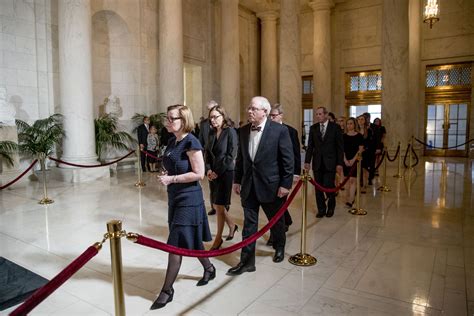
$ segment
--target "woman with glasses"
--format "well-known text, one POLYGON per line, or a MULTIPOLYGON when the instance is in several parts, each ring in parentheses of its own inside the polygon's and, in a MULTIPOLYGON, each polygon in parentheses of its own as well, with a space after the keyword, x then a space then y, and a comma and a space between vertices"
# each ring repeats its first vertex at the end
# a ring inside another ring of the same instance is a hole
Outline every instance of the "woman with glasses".
POLYGON ((223 242, 222 235, 225 222, 229 228, 229 234, 226 239, 228 241, 233 239, 235 232, 239 229, 226 212, 226 206, 230 205, 236 155, 237 155, 237 135, 235 129, 231 127, 224 108, 220 106, 214 106, 209 113, 209 119, 211 126, 211 130, 209 134, 208 145, 205 151, 207 176, 210 182, 211 196, 211 201, 213 208, 217 213, 217 232, 211 250, 219 249, 223 242))
MULTIPOLYGON (((169 141, 163 157, 163 165, 167 173, 158 177, 162 184, 167 186, 168 198, 168 218, 169 234, 167 243, 177 247, 195 250, 204 250, 203 242, 212 240, 204 204, 203 194, 199 181, 204 178, 205 168, 201 145, 199 141, 191 132, 194 127, 194 123, 191 111, 188 107, 181 105, 173 105, 168 107, 165 125, 168 131, 173 134, 169 141)), ((166 275, 162 290, 150 309, 160 309, 173 300, 174 292, 173 285, 181 266, 182 256, 169 253, 166 275)), ((197 286, 205 285, 216 276, 216 270, 208 258, 198 258, 204 269, 204 276, 198 281, 197 286)))

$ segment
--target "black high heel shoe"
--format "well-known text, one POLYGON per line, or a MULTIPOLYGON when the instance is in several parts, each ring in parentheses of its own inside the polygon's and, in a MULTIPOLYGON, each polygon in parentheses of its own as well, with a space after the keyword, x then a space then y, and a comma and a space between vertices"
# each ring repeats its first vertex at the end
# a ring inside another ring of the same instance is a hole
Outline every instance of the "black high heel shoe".
POLYGON ((150 310, 153 310, 162 308, 167 305, 167 304, 173 300, 174 293, 174 289, 172 288, 168 290, 161 290, 160 294, 163 293, 169 296, 165 302, 158 302, 159 297, 155 300, 150 308, 150 310))
POLYGON ((235 232, 239 231, 238 230, 238 227, 235 223, 234 228, 232 232, 232 236, 229 232, 229 236, 226 239, 226 241, 229 241, 233 239, 234 237, 235 232))
POLYGON ((221 239, 219 244, 216 246, 211 247, 209 250, 216 250, 220 249, 223 243, 223 239, 221 239))
POLYGON ((209 281, 214 279, 216 276, 216 268, 211 264, 212 265, 207 268, 205 268, 204 271, 203 278, 200 279, 196 285, 197 286, 202 286, 207 285, 209 281))

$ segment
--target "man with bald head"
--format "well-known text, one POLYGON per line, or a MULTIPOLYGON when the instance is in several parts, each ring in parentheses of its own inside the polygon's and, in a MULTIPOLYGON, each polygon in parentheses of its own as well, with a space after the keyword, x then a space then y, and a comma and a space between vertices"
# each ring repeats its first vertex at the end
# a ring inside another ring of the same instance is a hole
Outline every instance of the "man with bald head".
MULTIPOLYGON (((261 206, 269 221, 285 202, 293 181, 294 161, 292 146, 288 129, 284 126, 268 119, 271 109, 270 103, 265 97, 253 97, 247 110, 249 123, 240 129, 238 152, 236 161, 233 190, 236 194, 240 195, 244 213, 244 223, 242 235, 245 240, 257 232, 258 226, 258 214, 261 206)), ((239 263, 234 267, 228 270, 228 275, 237 275, 247 272, 255 272, 255 241, 242 249, 239 263)), ((273 247, 275 251, 273 262, 283 262, 286 238, 284 221, 282 216, 270 230, 273 237, 273 247)))

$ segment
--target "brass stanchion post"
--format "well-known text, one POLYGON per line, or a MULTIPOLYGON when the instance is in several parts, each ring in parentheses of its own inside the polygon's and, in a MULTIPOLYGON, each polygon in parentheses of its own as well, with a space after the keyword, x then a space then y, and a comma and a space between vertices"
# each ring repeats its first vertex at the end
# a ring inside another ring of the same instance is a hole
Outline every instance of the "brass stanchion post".
POLYGON ((125 316, 125 306, 123 286, 122 277, 122 263, 121 248, 122 226, 122 222, 119 220, 112 220, 107 223, 107 229, 110 240, 111 260, 112 273, 113 279, 114 295, 115 311, 115 315, 121 316, 125 316))
POLYGON ((289 258, 289 262, 295 265, 302 266, 311 266, 317 264, 317 259, 309 254, 306 253, 306 232, 307 210, 307 193, 309 177, 308 171, 304 169, 301 179, 303 181, 302 192, 302 213, 301 236, 301 244, 300 253, 294 255, 289 258))
POLYGON ((136 152, 138 160, 138 180, 135 184, 135 186, 140 188, 146 186, 145 182, 142 179, 142 174, 141 157, 141 152, 140 145, 137 145, 137 152, 136 152))
POLYGON ((46 154, 44 153, 40 153, 39 158, 42 172, 43 184, 43 198, 37 203, 45 205, 54 203, 54 200, 48 198, 47 188, 46 179, 46 171, 45 164, 46 154))
MULTIPOLYGON (((386 171, 387 159, 385 154, 383 158, 384 159, 383 164, 383 185, 378 188, 377 190, 384 192, 388 192, 392 190, 387 186, 386 182, 387 178, 386 171)), ((384 150, 386 154, 387 152, 387 148, 385 146, 384 150)))
POLYGON ((356 206, 348 211, 350 213, 354 215, 367 215, 367 211, 366 211, 360 207, 360 192, 361 190, 360 181, 362 174, 361 175, 362 170, 361 168, 362 162, 362 158, 361 153, 358 153, 357 166, 357 176, 356 180, 357 184, 356 201, 356 206))
POLYGON ((398 156, 398 167, 397 174, 393 176, 396 178, 403 178, 403 175, 401 173, 401 162, 402 164, 401 157, 401 144, 402 143, 398 142, 398 146, 400 149, 398 156))

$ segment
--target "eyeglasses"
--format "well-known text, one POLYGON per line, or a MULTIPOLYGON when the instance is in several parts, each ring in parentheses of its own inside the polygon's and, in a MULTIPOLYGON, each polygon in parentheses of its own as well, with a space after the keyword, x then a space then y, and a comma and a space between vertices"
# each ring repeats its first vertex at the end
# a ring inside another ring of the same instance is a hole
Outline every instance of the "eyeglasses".
POLYGON ((249 106, 247 109, 250 111, 255 112, 259 110, 265 110, 262 108, 258 108, 253 106, 249 106))
POLYGON ((211 120, 215 120, 223 115, 218 115, 216 116, 210 116, 209 119, 211 120))
POLYGON ((166 117, 166 120, 171 123, 172 123, 177 120, 182 119, 182 117, 166 117))
POLYGON ((270 114, 270 117, 273 118, 277 117, 278 116, 282 114, 280 113, 275 113, 277 114, 273 113, 275 114, 270 114))

